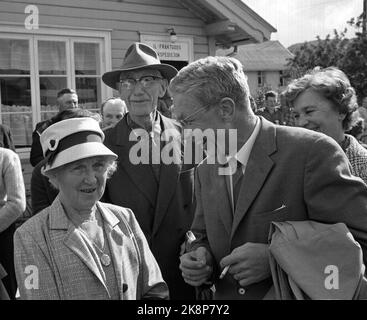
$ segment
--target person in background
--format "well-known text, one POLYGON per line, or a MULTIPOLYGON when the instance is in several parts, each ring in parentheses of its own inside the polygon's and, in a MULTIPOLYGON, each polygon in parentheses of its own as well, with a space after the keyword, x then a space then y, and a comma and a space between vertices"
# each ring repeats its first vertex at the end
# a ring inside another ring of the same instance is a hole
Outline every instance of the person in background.
POLYGON ((11 133, 11 131, 9 127, 3 124, 0 124, 0 147, 10 149, 15 152, 15 148, 11 133))
POLYGON ((351 135, 356 138, 359 143, 365 148, 367 149, 367 144, 363 143, 361 139, 363 134, 365 130, 365 122, 363 118, 358 118, 356 122, 350 130, 346 131, 347 134, 351 135))
MULTIPOLYGON (((58 190, 51 184, 46 176, 42 174, 42 168, 46 163, 48 159, 44 159, 37 164, 32 172, 31 181, 31 197, 32 215, 34 215, 52 204, 58 193, 58 190)), ((67 109, 60 112, 56 115, 50 119, 49 126, 63 120, 71 118, 92 117, 97 121, 101 121, 99 115, 91 112, 87 110, 78 108, 71 109, 67 109)))
POLYGON ((163 115, 168 118, 172 118, 172 110, 171 112, 172 104, 172 99, 168 93, 167 91, 163 97, 158 99, 158 103, 157 110, 163 115))
MULTIPOLYGON (((34 168, 43 158, 42 150, 39 139, 40 135, 50 124, 50 119, 47 119, 36 124, 36 127, 32 134, 32 143, 30 155, 30 163, 34 168)), ((78 106, 78 97, 74 89, 64 88, 57 93, 57 98, 58 112, 68 109, 77 108, 78 106)))
POLYGON ((102 103, 101 108, 102 121, 101 125, 103 129, 108 127, 113 126, 124 117, 124 116, 127 112, 127 108, 125 102, 119 98, 118 98, 113 97, 108 99, 102 103))
POLYGON ((279 95, 280 105, 280 110, 282 114, 282 125, 293 126, 297 125, 296 124, 296 122, 292 108, 290 107, 288 102, 283 92, 279 95))
POLYGON ((252 109, 254 113, 256 113, 258 109, 255 99, 251 96, 249 96, 250 106, 251 104, 251 109, 252 109))
POLYGON ((40 140, 46 161, 43 171, 53 185, 60 190, 52 205, 28 220, 16 230, 14 237, 16 276, 21 299, 32 300, 125 300, 148 299, 165 299, 169 298, 167 286, 163 280, 158 265, 151 252, 145 238, 133 213, 130 209, 100 202, 99 200, 103 194, 107 178, 114 173, 117 155, 103 145, 104 135, 97 121, 87 117, 62 120, 48 127, 41 135, 40 140), (39 277, 36 289, 28 280, 27 265, 37 269, 39 277))
POLYGON ((196 287, 208 282, 215 283, 214 299, 263 299, 271 296, 272 280, 269 259, 269 230, 272 222, 313 220, 323 223, 345 223, 362 248, 365 264, 367 260, 367 187, 362 181, 351 174, 348 160, 339 145, 328 136, 301 128, 275 125, 264 118, 254 115, 249 102, 249 88, 242 64, 237 59, 229 57, 208 57, 193 62, 184 68, 170 81, 169 89, 174 103, 173 114, 185 125, 185 129, 218 130, 224 134, 210 136, 206 142, 217 147, 215 152, 197 166, 195 180, 196 211, 191 229, 196 237, 188 248, 188 252, 180 257, 180 267, 184 279, 189 284, 196 287), (236 139, 237 144, 227 143, 236 139))
POLYGON ((125 102, 129 112, 115 126, 104 131, 106 136, 105 145, 119 156, 117 172, 107 182, 104 201, 132 209, 146 237, 152 251, 160 267, 164 279, 168 284, 171 299, 195 299, 195 290, 183 281, 178 265, 181 247, 185 240, 185 234, 192 222, 194 207, 193 190, 195 163, 181 163, 181 153, 183 146, 181 139, 181 128, 177 122, 164 116, 157 111, 158 99, 165 95, 168 82, 178 71, 170 65, 161 63, 157 53, 149 46, 142 43, 133 43, 128 49, 120 69, 105 73, 102 77, 103 82, 110 87, 119 91, 121 97, 125 102), (171 161, 166 163, 162 156, 162 150, 167 146, 170 136, 174 138, 169 144, 170 148, 179 151, 177 164, 171 161), (144 152, 147 156, 145 160, 134 163, 136 154, 134 151, 139 142, 143 140, 144 152), (152 161, 154 147, 158 155, 158 161, 152 161), (138 132, 147 134, 138 136, 138 132), (168 134, 169 139, 164 139, 168 134))
POLYGON ((283 123, 282 114, 281 110, 279 109, 278 102, 277 97, 278 99, 278 94, 274 91, 269 91, 265 93, 264 102, 264 107, 260 109, 255 114, 261 116, 270 121, 276 124, 281 124, 283 123))
POLYGON ((335 140, 341 147, 349 159, 352 169, 352 174, 360 178, 367 184, 367 150, 360 145, 356 138, 345 133, 350 130, 356 122, 359 116, 356 96, 355 91, 345 73, 335 67, 331 67, 323 69, 317 68, 312 72, 292 81, 288 86, 285 92, 286 97, 293 108, 296 121, 298 126, 326 134, 335 140))
POLYGON ((15 275, 14 262, 14 255, 13 236, 16 228, 15 223, 18 218, 22 215, 25 210, 26 206, 25 188, 23 178, 21 165, 19 157, 16 153, 9 149, 1 148, 0 146, 0 265, 2 265, 7 274, 2 280, 8 294, 11 299, 15 299, 15 297, 17 286, 15 275))
POLYGON ((367 97, 366 97, 362 100, 362 104, 358 109, 359 115, 364 121, 365 125, 363 133, 362 133, 360 138, 362 142, 362 143, 367 144, 367 107, 367 97))

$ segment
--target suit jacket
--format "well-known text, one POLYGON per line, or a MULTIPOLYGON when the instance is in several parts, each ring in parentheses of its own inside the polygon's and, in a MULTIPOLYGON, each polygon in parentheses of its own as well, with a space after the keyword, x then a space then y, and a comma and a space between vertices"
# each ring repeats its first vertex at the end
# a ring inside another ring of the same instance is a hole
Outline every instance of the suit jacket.
POLYGON ((51 205, 57 195, 59 191, 54 187, 50 183, 48 178, 41 173, 42 166, 44 165, 46 160, 44 159, 36 165, 32 172, 31 181, 31 193, 32 215, 33 215, 41 211, 45 208, 51 205))
MULTIPOLYGON (((90 249, 88 243, 84 241, 80 232, 66 216, 58 196, 52 205, 27 221, 15 232, 14 239, 16 275, 21 299, 54 300, 62 299, 73 300, 81 299, 102 300, 109 299, 109 294, 106 284, 106 280, 102 265, 99 260, 92 257, 94 251, 90 249), (30 283, 39 287, 31 286, 30 283)), ((160 299, 168 298, 168 288, 163 280, 158 266, 148 246, 145 238, 131 210, 104 203, 98 202, 97 206, 103 216, 104 224, 111 253, 111 258, 115 271, 121 300, 134 299, 160 299)))
MULTIPOLYGON (((169 287, 171 299, 194 299, 195 295, 193 288, 184 282, 179 269, 180 246, 185 241, 184 237, 192 222, 194 210, 194 196, 193 192, 194 180, 194 165, 172 164, 160 164, 160 176, 158 184, 149 164, 142 164, 134 165, 129 158, 130 149, 135 145, 136 141, 129 141, 130 130, 126 116, 113 127, 105 131, 105 145, 118 155, 118 169, 107 182, 104 197, 104 201, 132 209, 146 237, 150 247, 161 269, 163 277, 169 287)), ((162 131, 171 129, 179 135, 179 128, 175 121, 160 115, 162 131)), ((181 149, 181 143, 179 139, 172 142, 175 147, 181 149)))
POLYGON ((269 245, 270 263, 275 289, 276 299, 296 299, 300 300, 309 299, 316 300, 335 299, 340 300, 367 299, 367 280, 364 276, 365 267, 363 263, 361 247, 353 238, 344 223, 331 224, 333 225, 319 223, 312 221, 288 221, 286 222, 275 222, 271 225, 269 237, 270 247, 269 245), (337 277, 338 281, 327 281, 331 277, 337 277), (327 287, 330 283, 334 286, 334 290, 327 287))
POLYGON ((9 127, 5 125, 0 125, 0 147, 1 147, 13 150, 15 153, 15 148, 12 137, 11 132, 9 127))
POLYGON ((40 135, 50 124, 50 119, 44 121, 42 121, 36 124, 36 127, 32 134, 32 143, 30 155, 30 162, 33 167, 35 167, 38 163, 44 159, 43 154, 42 147, 40 141, 40 135))
POLYGON ((0 300, 9 300, 9 296, 3 283, 2 284, 2 279, 7 276, 7 274, 5 270, 0 263, 0 300))
MULTIPOLYGON (((261 128, 249 158, 236 207, 233 213, 229 190, 229 176, 218 175, 219 163, 208 164, 208 159, 197 167, 197 175, 195 190, 197 205, 192 228, 198 239, 193 245, 193 249, 203 245, 211 249, 217 269, 221 259, 236 248, 248 242, 267 244, 269 229, 271 221, 302 220, 313 220, 324 223, 333 223, 344 222, 362 247, 365 259, 367 256, 367 189, 361 180, 351 175, 348 161, 343 151, 335 141, 325 135, 304 129, 274 125, 261 117, 261 128)), ((218 274, 214 275, 216 288, 215 299, 262 299, 273 284, 270 278, 242 289, 228 272, 222 280, 218 280, 218 274)))

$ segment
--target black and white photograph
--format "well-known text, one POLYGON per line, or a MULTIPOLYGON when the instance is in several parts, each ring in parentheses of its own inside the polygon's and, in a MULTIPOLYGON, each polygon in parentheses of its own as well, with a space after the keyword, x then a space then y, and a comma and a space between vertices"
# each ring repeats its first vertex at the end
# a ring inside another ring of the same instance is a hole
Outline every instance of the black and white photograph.
POLYGON ((230 319, 244 300, 367 300, 367 0, 0 0, 0 299, 14 308, 22 300, 130 300, 129 313, 137 319, 156 317, 174 319, 212 316, 230 319))

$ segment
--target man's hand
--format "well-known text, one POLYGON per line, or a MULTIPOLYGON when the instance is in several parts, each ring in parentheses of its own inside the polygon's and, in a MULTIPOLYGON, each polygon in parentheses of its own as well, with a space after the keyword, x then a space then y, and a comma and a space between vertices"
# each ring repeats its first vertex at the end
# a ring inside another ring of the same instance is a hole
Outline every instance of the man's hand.
POLYGON ((268 253, 268 245, 264 244, 250 242, 234 249, 231 254, 223 258, 220 263, 221 268, 223 268, 230 264, 228 272, 232 275, 234 279, 238 281, 241 286, 247 286, 251 284, 256 283, 269 277, 271 273, 270 269, 268 253))
POLYGON ((210 277, 213 271, 211 254, 207 250, 205 247, 200 247, 193 251, 189 252, 185 254, 180 257, 180 267, 184 281, 190 285, 195 286, 199 286, 205 283, 210 277))

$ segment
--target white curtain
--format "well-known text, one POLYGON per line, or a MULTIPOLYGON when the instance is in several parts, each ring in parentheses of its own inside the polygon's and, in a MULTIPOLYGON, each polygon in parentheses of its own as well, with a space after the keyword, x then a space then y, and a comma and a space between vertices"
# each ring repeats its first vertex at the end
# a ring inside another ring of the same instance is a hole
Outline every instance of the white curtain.
POLYGON ((29 53, 29 44, 28 40, 6 39, 0 39, 0 70, 5 70, 12 74, 17 73, 18 75, 20 70, 30 72, 29 53))

